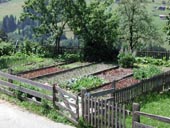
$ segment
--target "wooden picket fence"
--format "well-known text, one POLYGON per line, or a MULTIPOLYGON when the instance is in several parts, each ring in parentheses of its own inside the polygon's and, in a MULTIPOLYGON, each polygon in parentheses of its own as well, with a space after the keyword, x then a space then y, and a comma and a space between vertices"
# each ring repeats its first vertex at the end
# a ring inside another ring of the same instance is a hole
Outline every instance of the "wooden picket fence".
POLYGON ((125 107, 126 106, 111 102, 107 102, 107 101, 102 99, 98 99, 90 97, 85 96, 82 102, 84 102, 82 107, 83 111, 83 119, 87 122, 92 126, 95 128, 124 128, 126 127, 125 122, 126 112, 125 107))
POLYGON ((162 59, 165 58, 167 61, 169 59, 170 55, 170 51, 138 51, 136 54, 137 56, 142 57, 150 57, 162 59))
POLYGON ((79 100, 78 96, 76 96, 72 94, 69 91, 69 93, 66 91, 62 89, 58 86, 57 85, 53 85, 53 95, 54 101, 53 99, 53 104, 57 109, 58 112, 72 122, 77 125, 78 124, 79 116, 79 100))
POLYGON ((140 123, 140 116, 142 116, 152 119, 156 120, 161 122, 168 123, 170 124, 170 117, 166 117, 158 115, 151 114, 143 112, 140 111, 140 105, 136 103, 133 103, 133 107, 132 110, 133 108, 132 115, 132 128, 154 128, 153 126, 145 125, 147 124, 140 123))
POLYGON ((21 98, 23 100, 27 100, 35 103, 39 105, 43 104, 41 102, 42 98, 43 99, 50 101, 53 103, 53 107, 55 107, 57 111, 71 121, 72 123, 77 124, 78 124, 79 115, 79 111, 78 96, 73 95, 60 88, 56 85, 51 86, 42 84, 31 80, 20 77, 6 73, 0 71, 0 91, 4 93, 12 96, 16 96, 17 95, 16 92, 24 93, 24 97, 18 97, 21 98))
POLYGON ((115 88, 104 90, 96 92, 88 92, 88 96, 89 95, 93 97, 103 97, 107 95, 109 96, 105 99, 116 103, 127 103, 132 100, 136 97, 137 97, 148 92, 155 91, 164 91, 170 89, 170 71, 167 71, 167 72, 157 75, 149 79, 142 80, 140 83, 137 83, 128 87, 116 90, 115 89, 115 88))
POLYGON ((137 97, 143 94, 154 91, 160 91, 158 92, 162 91, 167 90, 170 88, 169 84, 170 86, 170 71, 163 73, 155 76, 149 79, 146 79, 140 82, 128 87, 117 90, 116 90, 112 93, 112 97, 107 99, 108 100, 115 101, 113 102, 120 103, 125 103, 132 100, 137 97))

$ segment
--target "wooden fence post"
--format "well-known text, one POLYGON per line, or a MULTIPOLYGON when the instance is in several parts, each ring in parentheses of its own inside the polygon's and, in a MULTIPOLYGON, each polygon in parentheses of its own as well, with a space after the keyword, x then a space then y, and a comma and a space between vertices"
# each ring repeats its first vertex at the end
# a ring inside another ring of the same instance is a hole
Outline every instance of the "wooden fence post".
POLYGON ((132 114, 132 128, 135 128, 135 122, 140 122, 140 116, 135 114, 135 111, 140 111, 140 105, 137 103, 133 103, 132 114))
POLYGON ((52 91, 53 95, 53 107, 57 109, 58 110, 59 109, 55 104, 55 102, 58 102, 58 97, 57 99, 56 94, 58 94, 58 92, 55 87, 56 85, 57 84, 53 84, 53 93, 52 91))
POLYGON ((77 94, 76 99, 76 103, 77 107, 76 110, 77 118, 77 122, 79 119, 79 98, 77 94))
POLYGON ((81 101, 82 111, 82 115, 83 119, 85 119, 84 117, 85 115, 85 111, 84 113, 85 106, 84 102, 85 94, 87 91, 86 89, 82 89, 81 92, 81 101))
MULTIPOLYGON (((9 67, 8 72, 9 74, 13 74, 13 70, 10 68, 9 67)), ((13 80, 12 79, 8 79, 8 80, 9 83, 13 83, 13 80)))
MULTIPOLYGON (((115 91, 116 89, 116 81, 114 79, 112 82, 112 87, 115 91)), ((114 99, 114 94, 113 93, 115 92, 111 93, 111 97, 113 97, 114 99)))

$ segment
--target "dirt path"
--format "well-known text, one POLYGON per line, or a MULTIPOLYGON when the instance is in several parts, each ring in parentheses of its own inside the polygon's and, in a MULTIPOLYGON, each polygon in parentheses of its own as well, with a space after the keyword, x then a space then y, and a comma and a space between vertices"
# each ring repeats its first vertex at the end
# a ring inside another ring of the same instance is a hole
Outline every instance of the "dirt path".
POLYGON ((59 123, 54 122, 44 117, 42 117, 38 115, 34 114, 20 108, 19 107, 6 102, 7 101, 4 101, 0 100, 0 128, 74 128, 76 127, 69 126, 59 123))

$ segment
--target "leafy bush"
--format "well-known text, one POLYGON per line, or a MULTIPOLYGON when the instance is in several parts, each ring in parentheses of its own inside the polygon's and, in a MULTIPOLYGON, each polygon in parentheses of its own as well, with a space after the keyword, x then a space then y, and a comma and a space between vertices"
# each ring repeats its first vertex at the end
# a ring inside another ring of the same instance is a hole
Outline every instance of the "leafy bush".
POLYGON ((65 86, 73 90, 73 91, 80 92, 82 88, 87 88, 85 89, 96 87, 104 83, 105 82, 101 79, 95 76, 84 76, 86 77, 82 77, 77 79, 71 79, 71 80, 67 82, 65 86))
POLYGON ((80 118, 78 124, 77 128, 93 128, 93 127, 89 125, 91 124, 88 124, 85 120, 84 122, 83 118, 80 118))
POLYGON ((13 51, 13 47, 11 43, 1 42, 0 45, 0 56, 7 55, 11 55, 13 51))
POLYGON ((133 65, 135 62, 135 57, 131 54, 133 53, 120 53, 118 56, 118 62, 121 67, 128 68, 133 67, 133 65))
POLYGON ((170 65, 170 60, 167 61, 166 59, 155 59, 151 57, 136 57, 135 60, 136 58, 136 63, 141 64, 149 64, 159 66, 164 66, 169 67, 170 65))
POLYGON ((155 66, 151 65, 150 66, 144 67, 142 67, 138 69, 134 69, 133 72, 135 78, 138 79, 143 80, 141 79, 149 78, 153 76, 161 73, 161 70, 155 66))
POLYGON ((69 53, 65 52, 63 55, 59 55, 58 59, 61 61, 66 61, 70 62, 71 60, 71 62, 80 61, 81 59, 81 55, 77 53, 69 53))

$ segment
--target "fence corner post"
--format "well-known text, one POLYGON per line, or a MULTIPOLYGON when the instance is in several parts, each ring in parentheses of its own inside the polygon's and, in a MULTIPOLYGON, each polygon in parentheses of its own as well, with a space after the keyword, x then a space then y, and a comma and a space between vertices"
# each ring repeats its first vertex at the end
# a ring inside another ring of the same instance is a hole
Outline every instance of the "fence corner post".
MULTIPOLYGON (((8 70, 8 73, 12 75, 13 73, 13 71, 10 67, 8 70)), ((12 79, 8 79, 8 81, 9 83, 13 83, 13 80, 12 79)))
POLYGON ((135 122, 140 122, 140 116, 136 114, 135 115, 135 111, 140 111, 140 105, 137 103, 133 103, 132 110, 132 128, 135 128, 135 122))
POLYGON ((52 90, 53 96, 53 107, 57 109, 58 111, 58 108, 55 104, 55 102, 58 102, 58 100, 56 96, 56 95, 58 92, 55 87, 56 85, 57 84, 53 84, 53 92, 52 90))
POLYGON ((82 112, 82 116, 84 120, 84 114, 85 116, 84 110, 85 105, 84 102, 85 93, 88 91, 86 89, 82 89, 81 92, 81 100, 82 112))

